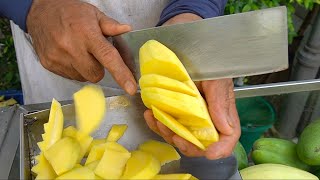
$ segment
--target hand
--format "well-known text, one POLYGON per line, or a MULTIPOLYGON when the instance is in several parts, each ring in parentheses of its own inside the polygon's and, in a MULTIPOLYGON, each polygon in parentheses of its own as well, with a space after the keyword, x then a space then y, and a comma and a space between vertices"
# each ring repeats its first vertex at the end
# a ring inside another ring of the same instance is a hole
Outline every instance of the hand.
POLYGON ((113 19, 106 16, 95 7, 87 3, 82 2, 79 0, 34 0, 27 18, 27 25, 28 33, 32 36, 33 45, 42 65, 48 70, 63 77, 80 81, 89 81, 95 83, 101 80, 104 76, 104 67, 110 72, 119 85, 131 95, 135 93, 137 88, 136 82, 128 67, 126 66, 116 48, 108 42, 105 36, 115 36, 130 31, 131 27, 129 25, 121 24, 113 19))
MULTIPOLYGON (((210 145, 205 151, 201 150, 196 146, 177 135, 160 122, 155 119, 151 110, 147 110, 144 114, 145 119, 150 129, 151 129, 159 135, 163 137, 167 142, 174 145, 185 155, 191 157, 199 157, 204 156, 209 159, 213 160, 230 156, 240 136, 241 131, 239 117, 236 109, 235 100, 233 89, 233 84, 232 79, 223 79, 221 80, 216 80, 199 82, 197 85, 199 90, 204 94, 212 121, 219 133, 219 141, 210 145)), ((167 21, 164 25, 168 25, 178 23, 192 21, 202 19, 198 15, 189 14, 180 14, 167 21)))

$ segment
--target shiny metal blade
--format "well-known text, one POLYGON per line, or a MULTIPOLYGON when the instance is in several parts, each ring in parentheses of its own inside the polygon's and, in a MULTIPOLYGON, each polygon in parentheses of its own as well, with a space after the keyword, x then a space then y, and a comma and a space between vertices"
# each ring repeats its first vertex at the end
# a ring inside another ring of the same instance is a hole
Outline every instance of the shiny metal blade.
POLYGON ((275 72, 288 68, 288 52, 287 29, 287 15, 285 6, 267 9, 212 18, 189 23, 166 26, 134 31, 115 37, 114 38, 115 45, 129 67, 134 73, 136 79, 140 79, 139 62, 139 49, 147 40, 154 39, 162 43, 175 52, 186 68, 192 79, 196 81, 201 80, 227 78, 247 76, 275 72))

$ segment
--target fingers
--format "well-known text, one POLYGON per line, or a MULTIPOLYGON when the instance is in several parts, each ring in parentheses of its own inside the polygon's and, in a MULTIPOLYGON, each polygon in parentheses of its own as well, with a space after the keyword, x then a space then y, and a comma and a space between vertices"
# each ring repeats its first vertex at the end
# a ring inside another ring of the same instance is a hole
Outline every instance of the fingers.
POLYGON ((230 115, 237 112, 232 109, 235 109, 234 101, 233 86, 231 79, 225 79, 223 80, 203 81, 202 86, 208 105, 209 112, 213 121, 214 124, 220 133, 227 135, 231 135, 233 133, 234 125, 236 120, 234 115, 230 115))
POLYGON ((91 54, 107 69, 116 81, 127 93, 131 95, 135 94, 135 93, 137 89, 137 85, 132 73, 131 72, 127 66, 126 66, 117 50, 107 41, 103 35, 97 35, 94 39, 90 40, 89 47, 88 47, 91 54))
POLYGON ((184 139, 177 135, 174 135, 172 139, 177 148, 181 151, 180 152, 186 156, 191 157, 199 157, 204 156, 205 152, 206 151, 203 151, 188 141, 184 139))
POLYGON ((175 134, 175 133, 168 128, 164 125, 161 122, 157 121, 157 126, 161 135, 164 139, 164 140, 170 144, 172 144, 173 146, 174 142, 173 144, 173 139, 172 139, 175 134))
POLYGON ((125 24, 121 24, 117 21, 113 19, 106 16, 101 12, 99 15, 99 24, 104 35, 109 36, 114 36, 128 32, 132 30, 131 27, 131 26, 125 24))
POLYGON ((154 117, 152 111, 148 109, 148 111, 147 109, 144 113, 144 117, 147 124, 149 128, 160 136, 161 136, 160 132, 157 125, 157 121, 154 117))

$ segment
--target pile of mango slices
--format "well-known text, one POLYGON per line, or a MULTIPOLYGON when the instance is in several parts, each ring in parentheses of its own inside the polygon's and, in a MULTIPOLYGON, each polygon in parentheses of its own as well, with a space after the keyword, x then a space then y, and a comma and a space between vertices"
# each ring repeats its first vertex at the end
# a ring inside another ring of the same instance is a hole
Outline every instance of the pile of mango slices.
POLYGON ((162 165, 174 161, 179 160, 180 156, 177 152, 174 147, 166 143, 152 140, 147 141, 140 145, 136 150, 131 152, 117 142, 123 135, 128 127, 124 124, 114 124, 105 139, 94 139, 90 136, 99 126, 105 115, 106 107, 105 98, 103 92, 99 86, 91 85, 87 85, 74 94, 74 99, 76 114, 76 121, 77 127, 71 126, 64 128, 64 118, 62 109, 59 102, 53 99, 48 122, 44 124, 44 132, 42 135, 43 141, 39 142, 38 145, 41 151, 39 155, 35 157, 37 164, 31 169, 37 179, 134 179, 185 179, 183 180, 197 179, 190 174, 159 174, 162 165))
POLYGON ((148 40, 140 49, 139 54, 141 78, 140 78, 139 83, 141 90, 141 95, 143 102, 147 108, 152 109, 154 117, 178 135, 204 150, 207 146, 219 140, 219 136, 212 121, 208 111, 207 105, 205 101, 183 65, 175 54, 175 53, 159 42, 154 40, 148 40))

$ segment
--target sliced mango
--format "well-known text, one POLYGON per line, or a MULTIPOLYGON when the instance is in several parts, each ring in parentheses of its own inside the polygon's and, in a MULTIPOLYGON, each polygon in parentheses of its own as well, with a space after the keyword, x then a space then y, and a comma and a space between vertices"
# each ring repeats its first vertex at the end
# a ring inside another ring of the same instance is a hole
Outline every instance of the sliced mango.
POLYGON ((85 155, 88 155, 90 152, 93 146, 106 143, 106 138, 102 138, 104 139, 93 139, 88 149, 87 150, 87 151, 85 155))
POLYGON ((195 97, 181 93, 154 87, 148 87, 150 88, 145 88, 141 90, 141 96, 144 103, 150 109, 152 104, 153 105, 175 117, 185 116, 189 116, 196 117, 200 119, 204 119, 204 114, 203 110, 200 106, 199 100, 195 97))
POLYGON ((43 153, 39 153, 41 154, 36 157, 37 163, 37 165, 33 166, 31 170, 33 172, 37 174, 36 179, 53 179, 57 177, 57 176, 51 165, 49 163, 44 156, 43 153))
POLYGON ((53 168, 57 175, 60 175, 70 170, 76 165, 78 158, 80 154, 80 146, 78 142, 74 139, 69 137, 65 137, 57 142, 53 145, 46 151, 44 151, 44 155, 53 168))
POLYGON ((115 142, 108 142, 106 145, 105 151, 102 158, 101 159, 94 172, 98 176, 104 179, 117 179, 121 176, 124 169, 127 161, 130 157, 131 153, 122 146, 119 144, 115 142))
POLYGON ((90 163, 101 159, 103 155, 106 148, 106 143, 102 144, 101 144, 93 146, 89 154, 85 163, 85 165, 88 165, 90 163))
POLYGON ((75 168, 68 172, 62 175, 55 179, 67 180, 66 179, 72 180, 79 179, 87 179, 85 180, 92 179, 90 180, 95 179, 95 175, 93 171, 86 167, 78 167, 80 168, 75 168))
POLYGON ((197 180, 197 178, 196 178, 190 174, 159 174, 157 175, 151 179, 158 180, 197 180))
POLYGON ((175 149, 174 147, 169 144, 166 143, 153 140, 149 140, 139 145, 138 149, 142 151, 143 151, 147 152, 151 154, 159 160, 161 165, 171 162, 175 160, 179 160, 181 158, 179 154, 175 149))
POLYGON ((90 134, 97 129, 103 119, 105 115, 106 109, 106 103, 103 91, 102 91, 101 87, 94 85, 87 85, 74 94, 74 101, 76 114, 77 126, 79 130, 85 134, 90 134))
POLYGON ((81 149, 79 157, 77 162, 80 162, 85 155, 89 148, 93 140, 94 139, 90 136, 79 131, 74 127, 73 126, 69 126, 63 130, 63 137, 70 137, 75 139, 79 142, 81 149))
POLYGON ((189 76, 183 65, 178 58, 172 51, 162 44, 154 40, 149 40, 141 47, 139 52, 140 66, 141 75, 152 74, 157 74, 161 75, 182 81, 185 81, 191 78, 189 76))
POLYGON ((178 121, 168 114, 162 111, 154 106, 151 107, 155 118, 158 120, 174 132, 181 137, 192 143, 200 148, 204 150, 205 148, 203 144, 184 126, 179 123, 178 121))
POLYGON ((154 156, 149 153, 142 151, 137 150, 139 151, 133 151, 127 163, 121 179, 150 179, 154 177, 157 173, 159 173, 161 166, 159 160, 157 160, 154 156))
POLYGON ((96 161, 95 161, 85 165, 87 167, 93 171, 95 170, 100 161, 98 160, 96 161))
POLYGON ((109 142, 115 142, 117 141, 122 137, 126 130, 128 126, 125 124, 114 124, 111 128, 106 139, 109 142))
POLYGON ((140 84, 141 89, 149 87, 156 87, 181 93, 190 95, 191 96, 196 96, 197 94, 194 90, 187 85, 175 79, 169 78, 161 75, 153 74, 148 74, 142 76, 139 81, 139 86, 140 84))
POLYGON ((43 137, 43 142, 40 148, 42 152, 43 151, 44 151, 51 147, 54 144, 60 139, 61 139, 63 126, 64 120, 62 109, 60 103, 54 99, 53 98, 50 110, 49 118, 48 123, 47 122, 44 126, 45 133, 41 136, 43 137))
POLYGON ((189 127, 189 128, 191 132, 195 137, 201 141, 203 140, 204 141, 208 141, 212 142, 216 141, 219 137, 217 132, 215 128, 213 127, 207 127, 201 128, 189 127))

